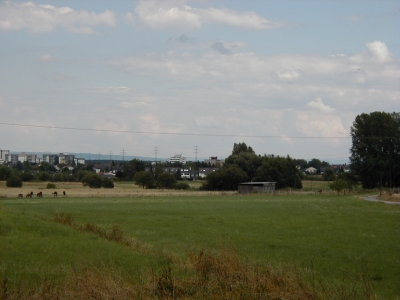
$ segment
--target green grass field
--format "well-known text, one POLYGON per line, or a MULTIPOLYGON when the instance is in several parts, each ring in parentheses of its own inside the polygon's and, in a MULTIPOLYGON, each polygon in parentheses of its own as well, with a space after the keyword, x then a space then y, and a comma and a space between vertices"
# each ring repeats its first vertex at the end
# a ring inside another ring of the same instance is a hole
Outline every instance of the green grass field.
MULTIPOLYGON (((330 286, 346 285, 351 287, 361 273, 367 276, 378 299, 399 299, 400 258, 399 239, 399 206, 367 202, 352 196, 320 195, 229 196, 146 196, 126 198, 60 198, 26 199, 6 198, 0 199, 1 225, 0 229, 1 247, 0 276, 7 278, 9 289, 15 288, 19 285, 34 286, 45 279, 56 283, 62 281, 73 271, 88 265, 101 270, 112 270, 123 276, 141 278, 153 270, 161 268, 170 257, 184 265, 189 254, 204 249, 217 253, 223 249, 234 251, 244 260, 256 265, 282 268, 286 265, 297 266, 305 278, 313 277, 314 282, 320 281, 330 286), (54 217, 57 213, 70 214, 77 224, 96 224, 107 231, 118 224, 126 236, 134 239, 137 246, 133 248, 114 243, 87 232, 82 232, 55 222, 54 217)), ((179 272, 185 275, 186 269, 182 268, 179 272)))

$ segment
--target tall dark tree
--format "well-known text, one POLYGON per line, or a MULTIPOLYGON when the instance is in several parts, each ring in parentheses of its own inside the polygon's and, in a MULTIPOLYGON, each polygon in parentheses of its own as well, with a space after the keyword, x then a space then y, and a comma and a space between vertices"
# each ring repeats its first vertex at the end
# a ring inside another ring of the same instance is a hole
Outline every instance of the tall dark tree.
POLYGON ((217 171, 210 174, 206 177, 206 182, 203 184, 202 189, 207 190, 237 190, 239 182, 240 184, 249 180, 247 174, 235 165, 230 166, 225 166, 217 171))
POLYGON ((364 113, 356 117, 351 128, 352 146, 350 150, 351 156, 350 158, 352 171, 357 174, 364 188, 387 187, 400 186, 400 138, 399 113, 374 112, 369 114, 364 113))
POLYGON ((232 151, 232 155, 237 155, 243 152, 247 152, 250 153, 255 154, 254 150, 249 146, 245 145, 247 144, 243 142, 244 143, 234 143, 233 149, 232 151))

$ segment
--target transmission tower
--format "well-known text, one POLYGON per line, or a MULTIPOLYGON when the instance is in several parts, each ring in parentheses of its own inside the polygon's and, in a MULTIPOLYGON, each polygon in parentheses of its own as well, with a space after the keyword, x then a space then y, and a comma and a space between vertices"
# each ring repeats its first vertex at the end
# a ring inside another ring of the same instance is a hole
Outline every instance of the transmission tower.
POLYGON ((123 161, 125 161, 125 157, 124 159, 126 151, 124 149, 120 152, 122 153, 123 161))
POLYGON ((197 161, 197 155, 199 151, 198 148, 197 144, 194 148, 195 156, 195 161, 197 161))
POLYGON ((157 165, 157 156, 159 152, 157 145, 154 149, 154 151, 153 151, 155 155, 155 161, 157 165))

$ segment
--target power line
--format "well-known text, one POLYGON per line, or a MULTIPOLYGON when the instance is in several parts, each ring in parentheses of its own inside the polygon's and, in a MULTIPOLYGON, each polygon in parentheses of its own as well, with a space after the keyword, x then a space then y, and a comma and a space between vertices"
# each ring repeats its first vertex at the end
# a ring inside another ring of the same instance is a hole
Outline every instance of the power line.
MULTIPOLYGON (((188 136, 193 136, 216 137, 233 137, 256 138, 281 138, 304 139, 350 139, 350 136, 345 137, 341 136, 330 136, 326 137, 320 136, 311 137, 307 136, 295 136, 273 135, 252 135, 230 134, 214 134, 204 133, 206 134, 198 133, 180 133, 158 132, 139 131, 125 130, 97 129, 88 128, 70 127, 52 126, 38 125, 26 124, 8 123, 0 122, 0 125, 4 125, 24 127, 55 129, 69 130, 84 131, 105 132, 122 133, 141 134, 162 135, 188 136)), ((395 138, 393 137, 374 137, 377 138, 395 138)))

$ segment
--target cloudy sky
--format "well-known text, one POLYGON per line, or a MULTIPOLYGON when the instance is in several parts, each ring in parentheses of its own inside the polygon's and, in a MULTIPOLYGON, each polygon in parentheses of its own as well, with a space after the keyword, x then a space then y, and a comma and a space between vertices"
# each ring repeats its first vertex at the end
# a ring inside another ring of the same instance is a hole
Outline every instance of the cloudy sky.
POLYGON ((30 2, 18 1, 0 1, 0 149, 31 152, 86 152, 119 155, 123 152, 128 155, 168 157, 176 153, 189 157, 205 158, 210 156, 227 157, 232 151, 233 143, 244 142, 260 154, 288 155, 309 160, 313 157, 332 162, 347 162, 351 141, 349 134, 351 125, 358 113, 378 111, 400 111, 399 70, 400 45, 399 34, 400 5, 398 1, 258 0, 100 0, 35 0, 30 2))

